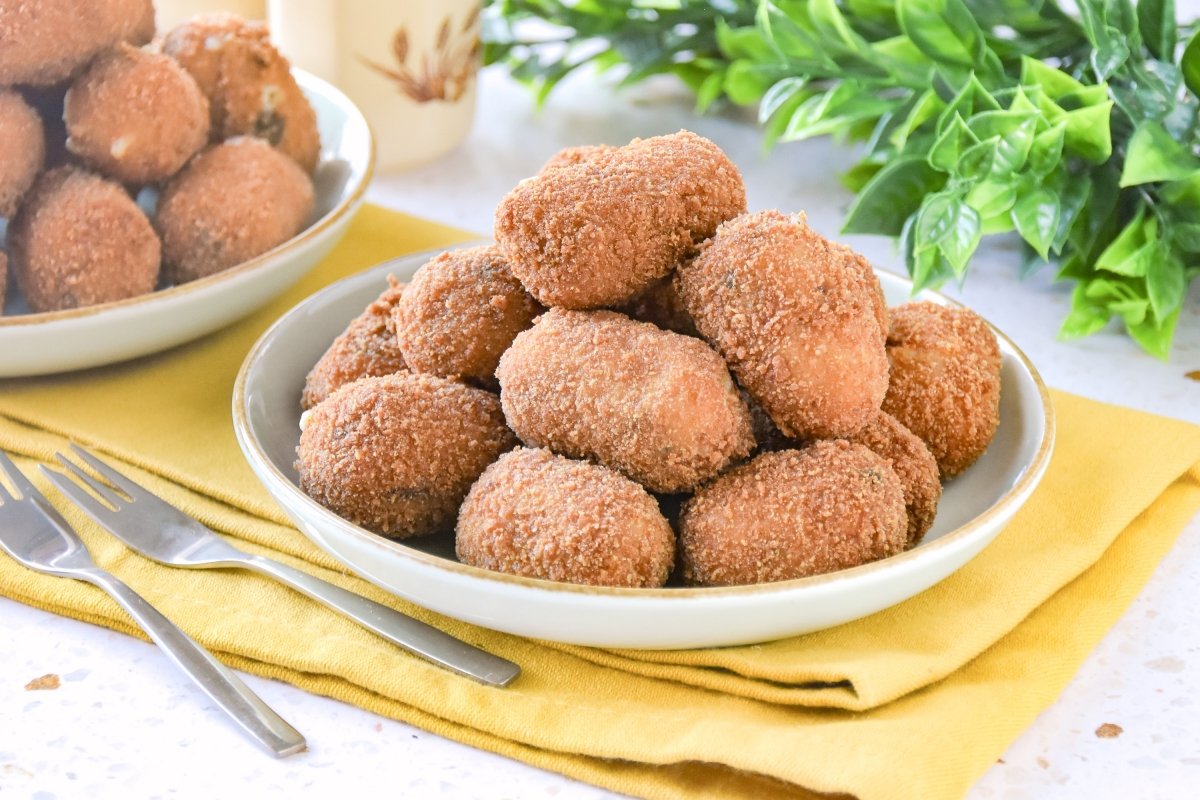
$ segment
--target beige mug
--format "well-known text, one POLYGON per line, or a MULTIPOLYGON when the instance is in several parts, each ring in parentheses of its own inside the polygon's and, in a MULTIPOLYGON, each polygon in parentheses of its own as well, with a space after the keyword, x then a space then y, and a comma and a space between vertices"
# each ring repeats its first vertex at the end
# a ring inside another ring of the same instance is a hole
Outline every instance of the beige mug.
POLYGON ((342 0, 268 0, 268 21, 274 43, 293 64, 324 78, 345 92, 365 115, 375 135, 377 164, 379 170, 412 168, 432 160, 456 147, 469 132, 474 116, 476 73, 479 61, 480 0, 342 0))

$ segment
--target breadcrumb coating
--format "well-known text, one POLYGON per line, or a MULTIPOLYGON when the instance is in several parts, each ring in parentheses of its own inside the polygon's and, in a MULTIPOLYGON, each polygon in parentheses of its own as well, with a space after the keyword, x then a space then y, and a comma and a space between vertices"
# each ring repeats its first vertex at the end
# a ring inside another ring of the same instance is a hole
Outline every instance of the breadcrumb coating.
POLYGON ((551 157, 542 167, 539 172, 543 173, 551 169, 575 165, 590 161, 600 156, 608 154, 617 149, 617 146, 602 144, 596 145, 584 145, 564 148, 551 157))
POLYGON ((740 384, 766 409, 783 434, 793 438, 838 438, 856 433, 876 415, 887 389, 888 363, 879 327, 881 316, 877 280, 866 278, 862 267, 846 257, 846 249, 810 230, 803 216, 767 211, 743 215, 722 225, 696 258, 680 266, 675 277, 679 294, 699 330, 723 355, 740 384))
POLYGON ((240 134, 262 138, 296 161, 310 174, 315 170, 320 154, 320 141, 315 112, 292 75, 290 62, 270 43, 268 29, 262 22, 246 20, 229 12, 214 12, 198 15, 167 33, 160 42, 162 51, 176 59, 194 78, 210 103, 212 140, 217 142, 240 134))
POLYGON ((500 202, 495 215, 495 237, 515 274, 535 298, 544 305, 578 309, 609 307, 623 304, 668 273, 702 241, 712 235, 721 222, 745 211, 745 191, 740 172, 714 143, 689 131, 634 141, 628 145, 590 154, 577 162, 554 167, 520 183, 500 202))
POLYGON ((0 217, 9 217, 14 214, 22 197, 29 189, 45 161, 45 148, 44 129, 40 116, 17 92, 0 88, 0 152, 3 156, 0 160, 0 217))
POLYGON ((653 491, 667 493, 688 490, 749 453, 753 445, 749 415, 721 358, 703 341, 662 330, 611 311, 575 311, 555 308, 538 318, 532 328, 518 335, 501 360, 497 373, 507 423, 527 445, 546 448, 571 457, 593 459, 632 478, 653 491))
POLYGON ((888 462, 900 480, 908 517, 907 548, 915 547, 933 524, 942 490, 937 462, 924 443, 890 414, 880 411, 877 418, 849 440, 865 446, 888 462))
POLYGON ((147 217, 121 186, 80 168, 65 166, 45 172, 34 185, 8 228, 8 245, 13 261, 14 275, 30 308, 36 312, 70 309, 128 298, 153 291, 157 283, 161 259, 161 245, 147 217))
POLYGON ((680 524, 680 554, 684 580, 696 585, 717 586, 772 582, 821 574, 856 566, 900 553, 906 544, 907 519, 900 480, 885 461, 862 445, 837 440, 816 442, 802 449, 766 453, 723 475, 697 492, 684 506, 680 524))
POLYGON ((290 239, 304 227, 312 213, 315 195, 310 177, 291 160, 258 138, 236 137, 204 150, 166 185, 158 205, 155 222, 163 241, 164 266, 168 279, 177 284, 214 274, 257 256, 290 239))
POLYGON ((653 497, 638 484, 604 466, 565 458, 543 449, 518 448, 498 458, 473 485, 459 512, 456 533, 456 553, 463 563, 510 574, 581 584, 623 587, 655 587, 664 585, 673 567, 675 536, 653 497))
POLYGON ((0 86, 18 84, 43 88, 70 79, 98 53, 122 40, 141 45, 153 37, 153 9, 150 0, 4 0, 0 5, 0 86))
POLYGON ((954 308, 927 302, 915 302, 892 309, 887 351, 891 366, 890 384, 882 407, 926 443, 937 462, 943 481, 953 477, 972 465, 986 449, 998 429, 1001 382, 1001 354, 996 336, 978 314, 966 308, 954 308))
POLYGON ((404 538, 451 529, 461 501, 484 469, 517 442, 504 423, 498 398, 488 392, 434 376, 403 372, 390 375, 363 378, 340 388, 308 412, 297 450, 300 488, 319 503, 354 523, 387 537, 404 538))
POLYGON ((100 54, 74 82, 66 94, 65 111, 69 150, 92 168, 123 183, 138 185, 161 182, 178 172, 188 160, 207 144, 209 132, 208 102, 191 76, 170 57, 121 44, 100 54))
POLYGON ((393 314, 394 308, 405 290, 405 286, 389 275, 389 287, 365 308, 334 341, 314 366, 307 376, 301 399, 301 408, 308 409, 325 399, 335 390, 362 377, 382 376, 407 370, 407 366, 397 342, 393 314))
POLYGON ((490 389, 496 385, 495 372, 501 356, 519 332, 529 327, 542 309, 512 274, 498 247, 484 246, 443 252, 419 268, 395 310, 395 328, 400 348, 411 370, 438 375, 473 380, 490 389))

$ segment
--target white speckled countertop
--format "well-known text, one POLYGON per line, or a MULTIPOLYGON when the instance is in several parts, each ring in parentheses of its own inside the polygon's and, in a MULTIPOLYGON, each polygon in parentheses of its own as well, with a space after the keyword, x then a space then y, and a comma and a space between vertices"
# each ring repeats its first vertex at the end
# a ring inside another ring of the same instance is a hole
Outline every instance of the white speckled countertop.
MULTIPOLYGON (((547 798, 578 800, 612 797, 610 793, 449 741, 290 686, 247 675, 247 682, 309 737, 310 751, 276 762, 251 747, 153 646, 113 632, 0 599, 0 798, 282 797, 547 798), (49 672, 61 677, 56 690, 27 690, 27 683, 49 672)), ((1179 798, 1193 796, 1200 781, 1200 615, 1194 588, 1200 585, 1200 524, 1194 518, 1134 605, 1091 655, 1068 688, 971 791, 970 798, 1179 798), (1101 738, 1095 731, 1107 722, 1123 729, 1115 738, 1101 738)), ((486 234, 493 207, 502 195, 561 146, 593 142, 622 143, 632 138, 690 127, 718 142, 744 170, 751 208, 805 209, 816 229, 835 236, 849 196, 835 178, 852 155, 825 141, 782 146, 767 160, 761 155, 758 132, 750 122, 730 116, 695 119, 686 95, 659 84, 618 96, 587 78, 571 82, 537 115, 527 95, 498 72, 484 71, 476 123, 468 141, 453 153, 412 173, 378 176, 369 197, 373 202, 486 234)), ((982 250, 959 297, 1009 334, 1029 355, 1050 385, 1083 395, 1200 423, 1200 383, 1184 376, 1200 366, 1200 285, 1192 288, 1170 363, 1155 362, 1115 331, 1070 345, 1054 340, 1069 294, 1040 274, 1018 286, 1014 254, 1001 245, 982 250)), ((879 265, 902 272, 890 240, 844 236, 879 265)))

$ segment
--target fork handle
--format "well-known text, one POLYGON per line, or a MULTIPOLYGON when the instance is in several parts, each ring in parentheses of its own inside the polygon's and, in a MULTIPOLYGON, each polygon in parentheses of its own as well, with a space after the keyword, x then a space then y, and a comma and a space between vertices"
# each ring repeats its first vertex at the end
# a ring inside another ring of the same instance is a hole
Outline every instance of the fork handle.
POLYGON ((96 569, 79 576, 107 591, 134 619, 160 648, 219 706, 248 734, 274 755, 281 758, 305 750, 305 738, 274 711, 232 672, 128 586, 109 573, 96 569))
POLYGON ((409 652, 459 674, 489 685, 506 686, 520 674, 520 667, 516 664, 468 644, 416 619, 284 564, 262 556, 252 556, 240 563, 285 584, 339 612, 409 652))

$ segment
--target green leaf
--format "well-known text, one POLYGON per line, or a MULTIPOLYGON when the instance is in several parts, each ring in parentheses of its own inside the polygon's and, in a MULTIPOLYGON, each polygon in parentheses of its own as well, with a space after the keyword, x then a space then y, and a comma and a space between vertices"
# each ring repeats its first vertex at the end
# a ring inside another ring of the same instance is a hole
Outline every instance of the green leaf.
POLYGON ((1095 265, 1096 269, 1130 277, 1142 277, 1146 275, 1153 260, 1159 256, 1159 243, 1157 237, 1157 220, 1152 216, 1147 218, 1145 206, 1141 206, 1136 215, 1099 256, 1095 265))
POLYGON ((1200 159, 1191 153, 1188 148, 1176 141, 1157 121, 1149 120, 1141 123, 1134 131, 1128 143, 1126 157, 1119 185, 1124 187, 1153 182, 1181 180, 1189 177, 1200 169, 1200 159))
POLYGON ((1160 319, 1164 319, 1181 308, 1186 291, 1187 285, 1183 263, 1172 254, 1165 254, 1150 263, 1146 276, 1147 293, 1155 316, 1160 319))
POLYGON ((1140 0, 1137 4, 1137 14, 1140 32, 1145 43, 1152 55, 1161 60, 1173 61, 1176 39, 1175 0, 1140 0))
POLYGON ((1099 105, 1089 106, 1069 112, 1064 117, 1067 126, 1065 132, 1065 148, 1090 162, 1099 164, 1108 160, 1112 152, 1112 144, 1110 124, 1111 111, 1113 103, 1109 101, 1099 105))
POLYGON ((760 124, 766 123, 781 107, 805 88, 808 82, 806 78, 800 77, 787 77, 773 84, 763 95, 759 103, 758 120, 760 124))
POLYGON ((903 156, 894 160, 882 169, 864 186, 849 211, 842 232, 847 233, 868 233, 895 236, 900 234, 906 219, 918 210, 926 195, 941 188, 946 177, 930 166, 925 158, 918 156, 903 156))
POLYGON ((1147 315, 1141 322, 1131 322, 1126 319, 1126 329, 1129 334, 1146 352, 1164 362, 1168 360, 1171 343, 1180 312, 1177 310, 1164 319, 1159 320, 1147 315))
POLYGON ((1093 185, 1092 179, 1086 175, 1065 175, 1058 192, 1060 205, 1059 225, 1051 244, 1051 249, 1056 253, 1061 253, 1073 227, 1083 212, 1087 203, 1091 197, 1093 185))
POLYGON ((1043 259, 1048 259, 1050 247, 1058 230, 1061 211, 1061 205, 1057 194, 1047 188, 1039 188, 1030 192, 1020 195, 1014 204, 1011 212, 1013 222, 1019 234, 1043 259))
POLYGON ((740 105, 752 105, 760 100, 768 89, 780 80, 780 66, 775 64, 759 64, 746 60, 739 60, 731 63, 724 74, 723 87, 725 93, 733 103, 740 105))
POLYGON ((916 253, 932 248, 939 249, 956 276, 961 277, 965 272, 968 261, 978 246, 981 236, 981 223, 979 214, 956 195, 947 196, 940 193, 927 198, 917 216, 914 246, 916 253))
POLYGON ((1086 88, 1083 84, 1068 74, 1037 59, 1022 55, 1021 62, 1020 81, 1021 85, 1036 86, 1040 88, 1050 100, 1055 101, 1078 94, 1086 88))
POLYGON ((900 0, 897 4, 897 16, 902 30, 922 52, 934 61, 966 67, 979 66, 983 64, 986 47, 984 33, 974 19, 962 0, 900 0))
POLYGON ((1026 163, 1029 172, 1038 177, 1045 177, 1058 168, 1062 160, 1065 139, 1066 123, 1061 122, 1035 135, 1032 142, 1026 163))
POLYGON ((1195 95, 1200 95, 1200 32, 1196 32, 1189 41, 1180 59, 1180 65, 1186 86, 1195 95))
POLYGON ((882 168, 882 164, 865 158, 856 164, 840 176, 841 183, 852 192, 858 193, 882 168))
POLYGON ((1016 200, 1016 189, 1010 176, 1005 178, 987 178, 978 182, 971 188, 966 197, 966 202, 980 213, 981 218, 989 218, 1004 214, 1011 209, 1016 200))
POLYGON ((1088 295, 1086 283, 1080 283, 1073 289, 1071 310, 1060 328, 1058 335, 1060 339, 1069 341, 1089 336, 1103 329, 1111 319, 1112 314, 1104 303, 1096 301, 1088 295))
POLYGON ((697 113, 704 113, 723 94, 724 70, 711 73, 696 90, 696 98, 695 109, 697 113))
POLYGON ((937 131, 939 135, 944 131, 944 127, 951 122, 955 114, 967 119, 979 112, 1002 109, 1000 105, 996 100, 979 81, 977 77, 972 74, 944 107, 938 118, 937 131))
POLYGON ((955 114, 953 121, 937 139, 930 151, 928 159, 930 164, 941 171, 949 173, 955 170, 963 152, 975 145, 979 144, 979 140, 959 115, 955 114))

